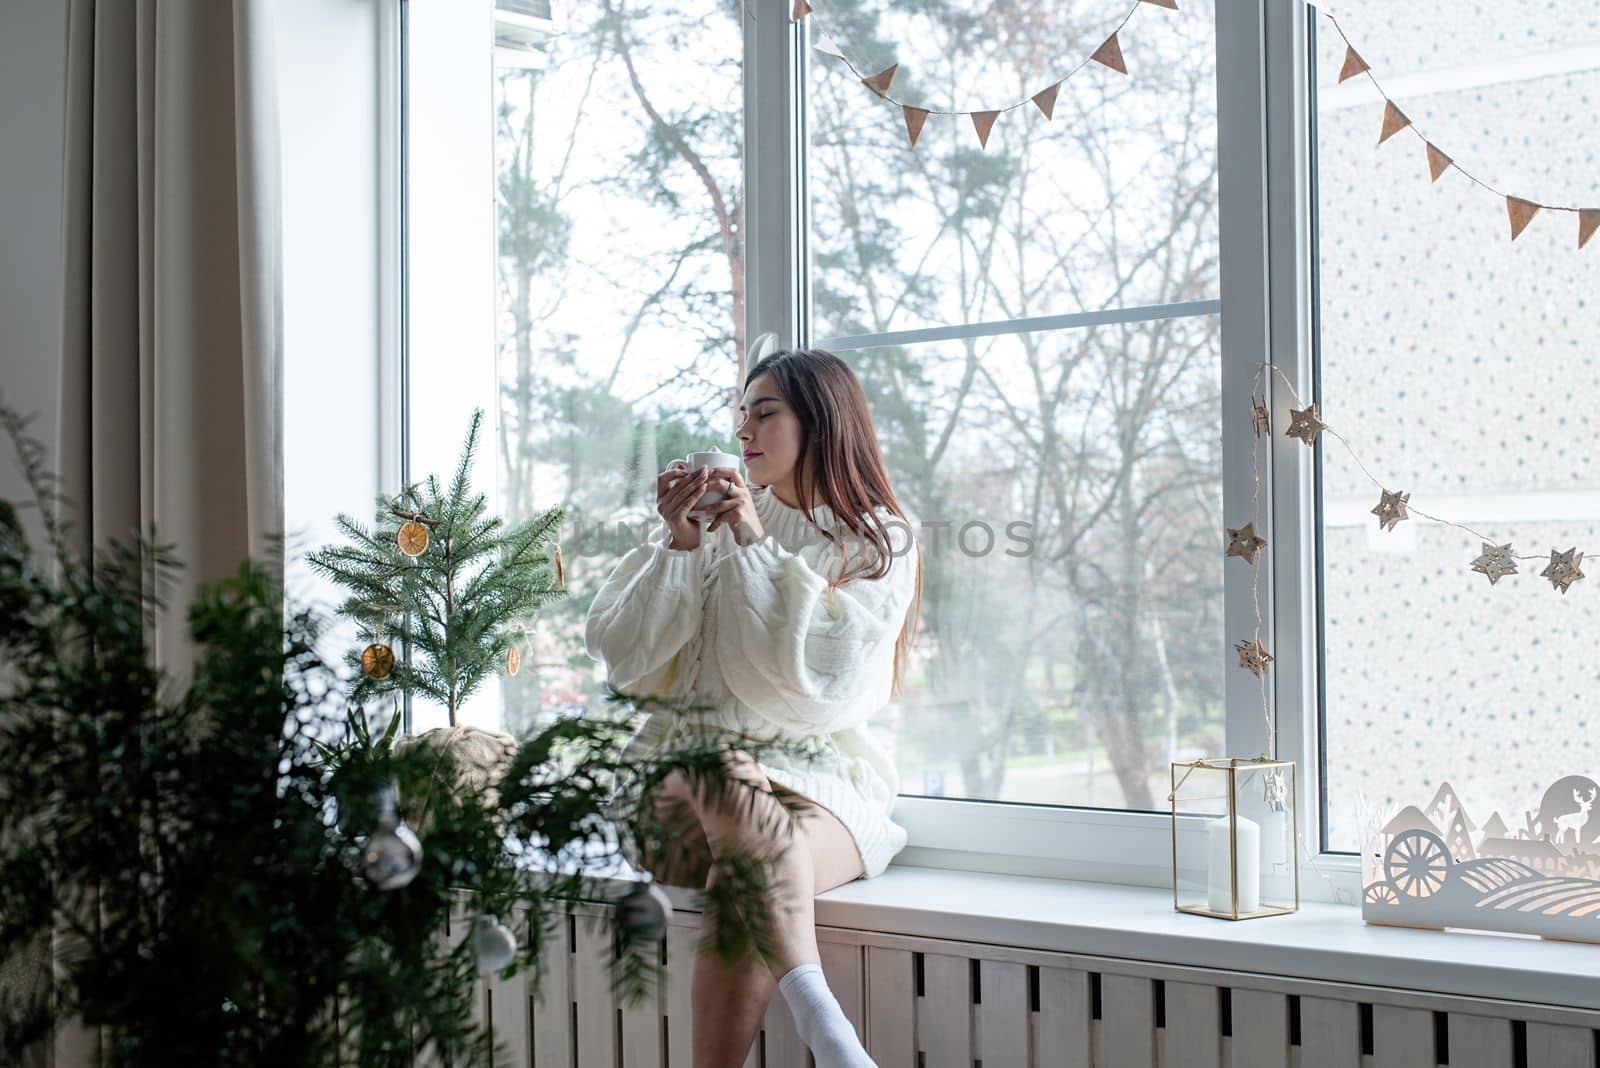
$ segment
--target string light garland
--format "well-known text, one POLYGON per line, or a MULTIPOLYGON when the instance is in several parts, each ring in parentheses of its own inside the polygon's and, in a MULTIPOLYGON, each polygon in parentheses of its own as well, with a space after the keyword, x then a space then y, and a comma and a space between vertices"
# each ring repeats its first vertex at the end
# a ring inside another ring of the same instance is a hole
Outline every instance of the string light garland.
MULTIPOLYGON (((910 146, 915 150, 929 115, 969 117, 981 148, 985 148, 999 116, 1032 103, 1049 121, 1062 84, 1093 62, 1125 75, 1129 72, 1121 49, 1120 34, 1143 4, 1178 11, 1177 0, 1135 0, 1107 38, 1090 55, 1039 92, 1000 107, 955 110, 928 107, 903 101, 889 92, 900 65, 896 63, 875 73, 864 72, 850 59, 821 24, 810 0, 794 0, 791 21, 812 20, 815 49, 840 60, 863 85, 901 110, 910 146)), ((1513 241, 1520 237, 1542 211, 1572 213, 1578 220, 1577 248, 1583 249, 1600 229, 1600 207, 1557 206, 1513 195, 1477 177, 1422 133, 1382 86, 1371 67, 1354 46, 1333 13, 1319 0, 1300 0, 1326 18, 1345 46, 1345 57, 1338 76, 1339 84, 1364 76, 1385 102, 1377 145, 1381 145, 1407 129, 1422 141, 1431 182, 1436 183, 1452 168, 1473 184, 1504 200, 1513 241)))
MULTIPOLYGON (((1502 577, 1519 574, 1518 561, 1543 561, 1548 565, 1538 574, 1551 581, 1554 589, 1564 594, 1577 582, 1586 577, 1580 567, 1584 554, 1574 547, 1564 552, 1554 548, 1546 555, 1515 553, 1511 542, 1501 543, 1471 526, 1420 509, 1411 504, 1411 492, 1389 491, 1345 436, 1321 420, 1315 403, 1298 410, 1291 408, 1292 422, 1285 434, 1310 444, 1324 431, 1342 446, 1361 473, 1380 490, 1380 502, 1371 510, 1384 530, 1391 530, 1400 522, 1416 516, 1468 534, 1479 540, 1482 552, 1468 565, 1472 571, 1487 576, 1492 586, 1502 577)), ((1302 404, 1299 394, 1282 370, 1273 364, 1264 364, 1251 387, 1252 425, 1258 425, 1256 413, 1265 407, 1265 398, 1257 394, 1264 374, 1275 374, 1287 389, 1294 405, 1302 404)), ((1261 480, 1258 457, 1253 457, 1256 483, 1255 517, 1260 518, 1259 492, 1261 480)), ((1239 532, 1230 528, 1227 556, 1242 555, 1233 551, 1233 540, 1239 532)), ((1256 606, 1257 638, 1262 621, 1258 602, 1256 606)))

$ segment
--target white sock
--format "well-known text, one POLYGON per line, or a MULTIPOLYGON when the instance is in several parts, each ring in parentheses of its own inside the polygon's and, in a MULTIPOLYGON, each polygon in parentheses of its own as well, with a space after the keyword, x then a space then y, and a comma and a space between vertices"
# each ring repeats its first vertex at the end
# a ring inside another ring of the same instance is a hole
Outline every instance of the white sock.
POLYGON ((829 988, 819 964, 809 963, 795 966, 778 981, 778 988, 788 1004, 799 1034, 814 1056, 817 1068, 877 1068, 862 1046, 852 1025, 829 988))

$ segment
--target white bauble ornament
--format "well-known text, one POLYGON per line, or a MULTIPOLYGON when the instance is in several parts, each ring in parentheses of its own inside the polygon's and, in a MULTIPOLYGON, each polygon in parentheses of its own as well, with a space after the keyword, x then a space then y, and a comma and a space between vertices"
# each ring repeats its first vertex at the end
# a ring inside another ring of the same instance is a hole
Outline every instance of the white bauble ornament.
POLYGON ((664 936, 673 908, 669 897, 654 881, 642 881, 635 884, 619 902, 617 908, 617 921, 624 930, 629 931, 638 941, 654 941, 664 936))
POLYGON ((368 878, 381 889, 389 890, 402 888, 414 880, 420 870, 422 855, 422 846, 416 835, 401 821, 388 817, 380 819, 378 829, 369 839, 363 853, 363 867, 368 878))
POLYGON ((474 946, 479 972, 485 974, 499 972, 515 959, 517 946, 514 934, 492 915, 479 915, 475 921, 473 934, 474 946))

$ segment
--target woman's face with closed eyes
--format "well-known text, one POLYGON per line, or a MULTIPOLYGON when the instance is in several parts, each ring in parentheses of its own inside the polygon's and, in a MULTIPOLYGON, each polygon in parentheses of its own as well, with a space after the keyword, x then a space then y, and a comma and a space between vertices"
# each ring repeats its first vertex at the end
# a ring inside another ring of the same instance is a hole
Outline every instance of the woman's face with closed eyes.
POLYGON ((749 383, 741 399, 738 435, 750 484, 771 486, 780 497, 792 502, 794 498, 793 476, 800 452, 802 429, 798 418, 769 374, 761 374, 749 383))

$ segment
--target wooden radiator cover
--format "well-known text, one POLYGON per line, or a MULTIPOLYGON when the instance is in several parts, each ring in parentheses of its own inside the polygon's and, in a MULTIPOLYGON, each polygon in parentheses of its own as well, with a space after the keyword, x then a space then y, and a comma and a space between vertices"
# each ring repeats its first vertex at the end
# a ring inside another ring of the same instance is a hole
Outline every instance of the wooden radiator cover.
MULTIPOLYGON (((1213 971, 1136 961, 823 927, 818 932, 824 970, 833 989, 874 1059, 886 1068, 1429 1068, 1597 1068, 1598 1012, 1253 974, 1213 971)), ((565 954, 554 938, 543 991, 532 997, 525 976, 485 982, 482 1007, 493 1023, 503 1062, 521 1068, 690 1068, 690 988, 698 914, 678 911, 663 943, 667 977, 651 1003, 620 1009, 608 983, 609 933, 598 907, 566 915, 565 954)), ((775 996, 745 1068, 808 1068, 812 1061, 794 1030, 782 997, 775 996)))

